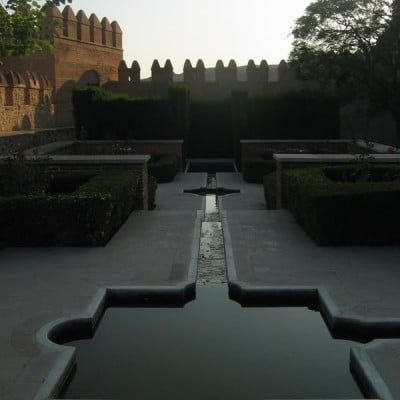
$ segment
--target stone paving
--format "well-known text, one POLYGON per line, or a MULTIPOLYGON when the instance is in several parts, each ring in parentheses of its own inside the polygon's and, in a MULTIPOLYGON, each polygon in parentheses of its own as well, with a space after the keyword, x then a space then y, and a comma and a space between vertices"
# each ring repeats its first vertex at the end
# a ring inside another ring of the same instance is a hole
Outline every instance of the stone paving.
MULTIPOLYGON (((328 323, 348 326, 352 329, 374 329, 381 335, 388 327, 392 334, 400 337, 400 272, 399 267, 400 247, 317 247, 297 224, 291 214, 286 210, 261 210, 262 185, 246 184, 238 174, 220 173, 218 177, 219 184, 226 187, 241 188, 241 195, 232 195, 221 198, 220 205, 224 218, 225 243, 228 261, 228 279, 246 294, 258 293, 278 295, 314 293, 319 296, 321 304, 327 311, 328 323), (240 198, 249 194, 249 199, 240 198)), ((384 382, 380 382, 382 389, 379 395, 386 399, 400 399, 400 340, 376 340, 371 344, 359 347, 364 351, 355 350, 354 355, 361 357, 367 355, 369 359, 364 365, 377 370, 384 382)), ((368 380, 377 379, 372 374, 368 380)))
POLYGON ((36 334, 41 327, 58 318, 76 315, 87 308, 99 289, 110 286, 150 285, 159 286, 172 286, 188 280, 188 269, 196 249, 193 243, 196 231, 200 232, 201 218, 196 214, 203 207, 203 198, 183 193, 183 189, 202 186, 206 180, 206 173, 179 175, 175 183, 159 185, 156 199, 157 209, 149 212, 142 211, 134 212, 105 248, 3 248, 0 252, 0 400, 32 400, 58 359, 58 353, 44 347, 36 341, 36 334))
MULTIPOLYGON (((156 212, 134 212, 122 228, 105 248, 4 248, 0 250, 0 400, 32 400, 43 385, 59 359, 59 353, 37 342, 37 333, 46 324, 61 317, 70 317, 85 310, 101 288, 112 286, 162 286, 173 287, 189 279, 189 267, 198 250, 195 243, 201 224, 199 210, 204 210, 205 198, 183 193, 183 190, 205 186, 206 174, 179 174, 174 183, 158 185, 156 212)), ((217 186, 241 190, 241 194, 234 194, 220 198, 219 203, 222 216, 230 286, 240 290, 245 295, 256 293, 310 293, 318 297, 328 317, 328 323, 359 323, 362 328, 374 327, 379 331, 386 326, 393 326, 393 332, 400 334, 400 273, 398 269, 400 247, 367 248, 324 248, 315 246, 294 221, 290 213, 284 210, 272 211, 265 210, 262 185, 246 184, 236 173, 222 173, 217 175, 217 186)), ((367 345, 360 345, 352 354, 356 370, 361 365, 366 381, 379 388, 383 400, 400 399, 400 339, 378 339, 367 345)))

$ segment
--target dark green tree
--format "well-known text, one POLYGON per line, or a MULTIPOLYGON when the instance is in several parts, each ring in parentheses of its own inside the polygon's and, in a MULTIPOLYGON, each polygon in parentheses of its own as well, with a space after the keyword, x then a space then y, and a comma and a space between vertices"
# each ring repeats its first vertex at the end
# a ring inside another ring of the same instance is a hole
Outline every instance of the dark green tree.
POLYGON ((308 80, 317 80, 324 85, 335 84, 339 95, 344 101, 351 101, 357 99, 368 100, 372 110, 384 108, 391 112, 397 124, 397 132, 400 137, 400 5, 400 0, 316 0, 308 6, 304 15, 298 19, 292 32, 294 39, 289 61, 296 69, 300 78, 308 80))
POLYGON ((0 63, 6 56, 22 56, 46 48, 51 50, 51 45, 44 22, 46 15, 46 7, 58 6, 67 2, 71 2, 71 0, 47 0, 43 1, 27 0, 8 0, 3 5, 0 1, 0 63))

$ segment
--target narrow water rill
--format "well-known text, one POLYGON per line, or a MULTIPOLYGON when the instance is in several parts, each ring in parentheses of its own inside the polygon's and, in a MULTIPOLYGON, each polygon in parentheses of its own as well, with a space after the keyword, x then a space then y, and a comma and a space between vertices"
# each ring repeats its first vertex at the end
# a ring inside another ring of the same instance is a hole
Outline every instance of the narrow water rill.
POLYGON ((206 191, 206 204, 203 222, 202 222, 198 268, 197 282, 200 284, 211 283, 226 283, 226 271, 224 243, 222 228, 217 200, 217 196, 213 192, 216 188, 216 179, 215 174, 209 174, 206 191))
MULTIPOLYGON (((333 340, 319 312, 302 307, 243 307, 228 297, 224 241, 216 193, 206 193, 206 206, 202 225, 196 294, 196 299, 186 304, 150 306, 138 303, 134 308, 107 308, 92 339, 68 342, 77 349, 77 359, 75 372, 60 398, 69 399, 124 399, 157 400, 161 398, 179 400, 227 399, 231 400, 296 399, 350 399, 363 398, 349 371, 349 349, 357 343, 344 340, 333 340)), ((209 176, 206 192, 212 192, 216 186, 215 174, 209 176)))

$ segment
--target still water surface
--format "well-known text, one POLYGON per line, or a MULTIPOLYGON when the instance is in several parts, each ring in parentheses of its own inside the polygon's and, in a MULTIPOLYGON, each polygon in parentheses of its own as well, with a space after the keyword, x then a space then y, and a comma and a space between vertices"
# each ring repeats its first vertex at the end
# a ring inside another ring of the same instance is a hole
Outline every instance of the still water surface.
POLYGON ((169 400, 211 400, 216 399, 245 400, 317 398, 322 399, 363 398, 349 371, 349 348, 357 343, 340 340, 333 340, 319 313, 305 308, 244 308, 228 298, 227 287, 223 285, 198 285, 196 299, 182 308, 111 308, 106 311, 93 339, 68 343, 77 347, 77 366, 76 373, 62 398, 112 399, 169 400))

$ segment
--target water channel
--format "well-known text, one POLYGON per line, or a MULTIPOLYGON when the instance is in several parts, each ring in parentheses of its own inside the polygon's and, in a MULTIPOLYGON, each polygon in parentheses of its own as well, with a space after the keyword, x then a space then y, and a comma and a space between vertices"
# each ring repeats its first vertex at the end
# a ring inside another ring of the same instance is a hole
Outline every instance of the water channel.
MULTIPOLYGON (((241 400, 334 398, 339 399, 363 398, 349 370, 349 351, 355 342, 333 339, 319 312, 305 308, 243 307, 228 297, 223 235, 216 194, 206 194, 206 211, 202 226, 196 295, 196 299, 185 305, 148 307, 139 304, 133 308, 108 308, 92 339, 75 341, 67 344, 77 348, 77 365, 75 373, 61 397, 65 399, 126 399, 155 400, 160 398, 178 400, 203 400, 218 399, 241 400)), ((207 187, 212 192, 215 187, 215 176, 210 176, 207 187)))

